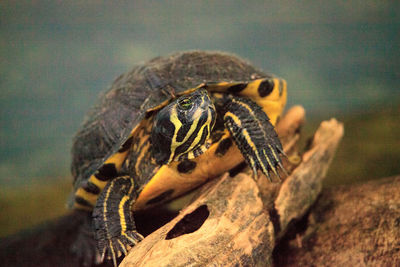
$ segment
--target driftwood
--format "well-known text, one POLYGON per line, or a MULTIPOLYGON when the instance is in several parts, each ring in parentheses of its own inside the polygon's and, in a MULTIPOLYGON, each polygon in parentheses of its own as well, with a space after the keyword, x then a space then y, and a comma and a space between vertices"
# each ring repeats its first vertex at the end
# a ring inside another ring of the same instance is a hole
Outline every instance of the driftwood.
POLYGON ((203 190, 203 194, 176 218, 164 226, 148 236, 131 250, 120 266, 183 266, 192 265, 203 266, 208 264, 215 265, 225 265, 229 262, 234 263, 242 263, 254 265, 263 260, 268 263, 274 246, 273 233, 274 229, 268 215, 263 210, 263 203, 258 196, 259 192, 255 183, 248 175, 240 174, 233 179, 227 175, 209 184, 203 190), (254 255, 254 249, 259 252, 254 255), (254 260, 254 256, 259 258, 254 260))
POLYGON ((129 253, 119 266, 263 266, 268 266, 273 264, 273 251, 278 241, 284 236, 291 222, 301 219, 314 203, 322 189, 322 181, 339 142, 343 134, 343 126, 334 119, 322 123, 316 133, 308 151, 300 157, 297 146, 299 137, 299 129, 304 121, 304 110, 300 107, 293 107, 282 120, 277 128, 278 133, 281 137, 287 158, 284 163, 285 167, 291 174, 281 183, 270 183, 261 177, 256 183, 247 173, 241 173, 232 178, 227 174, 203 186, 197 198, 173 220, 148 236, 141 242, 131 249, 129 253))

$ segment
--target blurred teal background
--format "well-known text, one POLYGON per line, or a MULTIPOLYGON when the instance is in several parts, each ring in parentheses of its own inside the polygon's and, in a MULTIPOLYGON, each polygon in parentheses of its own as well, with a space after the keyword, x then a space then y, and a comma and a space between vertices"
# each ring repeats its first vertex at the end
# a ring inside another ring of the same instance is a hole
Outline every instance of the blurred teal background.
MULTIPOLYGON (((399 145, 400 61, 400 4, 395 1, 166 1, 0 1, 0 106, 1 136, 0 165, 0 187, 6 188, 20 186, 31 189, 42 181, 62 181, 61 185, 70 184, 69 169, 71 139, 87 111, 96 100, 98 93, 106 89, 119 74, 129 71, 133 65, 157 56, 177 51, 193 49, 222 50, 238 54, 265 70, 285 78, 289 87, 289 105, 302 104, 306 108, 311 127, 321 118, 337 117, 346 123, 346 136, 352 137, 343 143, 348 149, 338 153, 339 160, 334 169, 341 171, 339 180, 345 182, 351 170, 356 169, 351 175, 359 175, 361 169, 372 178, 399 173, 400 149, 399 145), (373 156, 354 164, 353 159, 365 157, 365 148, 373 156)), ((39 187, 37 197, 44 191, 39 187)))

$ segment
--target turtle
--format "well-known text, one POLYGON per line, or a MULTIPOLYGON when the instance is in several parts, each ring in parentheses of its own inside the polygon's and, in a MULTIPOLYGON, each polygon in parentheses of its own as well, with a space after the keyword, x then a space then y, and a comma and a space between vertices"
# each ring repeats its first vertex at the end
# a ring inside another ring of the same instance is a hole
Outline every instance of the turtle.
POLYGON ((226 52, 194 50, 174 53, 164 57, 157 57, 145 63, 136 65, 131 71, 118 77, 107 91, 100 95, 99 99, 89 112, 73 139, 71 171, 74 179, 72 196, 70 203, 74 210, 81 211, 88 219, 82 226, 80 236, 73 247, 86 264, 98 255, 96 262, 103 262, 105 258, 112 261, 115 267, 119 258, 125 254, 144 237, 137 232, 133 215, 135 211, 150 208, 182 195, 211 179, 246 163, 252 171, 256 180, 260 175, 276 182, 284 171, 281 158, 284 153, 279 139, 274 128, 286 104, 287 92, 286 80, 264 72, 237 56, 226 52), (81 236, 94 236, 94 242, 87 241, 81 236))

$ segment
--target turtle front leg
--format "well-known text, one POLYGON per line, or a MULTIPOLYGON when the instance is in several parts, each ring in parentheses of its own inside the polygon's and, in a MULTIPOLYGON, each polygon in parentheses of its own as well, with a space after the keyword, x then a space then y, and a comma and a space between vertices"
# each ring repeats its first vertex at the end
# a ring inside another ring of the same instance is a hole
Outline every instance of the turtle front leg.
POLYGON ((117 258, 122 255, 122 253, 126 255, 129 248, 133 246, 144 237, 137 232, 131 208, 137 197, 133 178, 126 176, 121 176, 110 181, 99 196, 93 211, 94 229, 98 247, 101 254, 101 261, 103 261, 105 256, 108 258, 113 260, 114 266, 117 266, 117 258))
POLYGON ((274 127, 271 123, 269 118, 259 105, 249 99, 236 96, 229 95, 224 97, 224 112, 223 116, 225 127, 229 130, 233 137, 235 142, 243 155, 246 161, 252 169, 257 179, 257 170, 261 170, 264 175, 265 175, 272 181, 270 174, 272 172, 280 179, 278 167, 285 173, 280 156, 278 155, 283 154, 283 149, 280 141, 274 127))

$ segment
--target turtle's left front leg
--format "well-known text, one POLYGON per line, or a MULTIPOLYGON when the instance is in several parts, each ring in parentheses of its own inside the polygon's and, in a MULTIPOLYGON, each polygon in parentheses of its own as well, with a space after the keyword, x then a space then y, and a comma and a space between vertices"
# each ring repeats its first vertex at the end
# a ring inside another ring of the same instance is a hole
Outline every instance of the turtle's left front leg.
POLYGON ((117 258, 122 255, 122 253, 126 255, 129 248, 144 238, 136 230, 134 219, 132 215, 132 207, 137 197, 134 183, 134 179, 128 176, 122 176, 114 179, 109 182, 100 194, 93 212, 95 236, 100 251, 102 262, 105 256, 112 259, 115 267, 117 264, 117 258))
POLYGON ((280 154, 283 154, 283 148, 276 132, 267 115, 258 104, 247 98, 231 95, 224 95, 218 100, 223 102, 224 109, 223 118, 225 126, 230 132, 236 144, 243 155, 246 161, 253 171, 256 178, 258 169, 271 180, 270 173, 274 173, 280 179, 279 169, 286 173, 282 165, 280 154))

